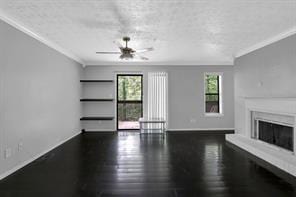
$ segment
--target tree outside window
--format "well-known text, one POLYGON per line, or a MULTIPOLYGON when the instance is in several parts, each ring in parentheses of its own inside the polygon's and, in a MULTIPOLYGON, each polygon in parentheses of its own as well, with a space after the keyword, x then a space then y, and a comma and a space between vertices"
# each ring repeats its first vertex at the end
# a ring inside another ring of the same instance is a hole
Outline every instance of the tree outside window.
POLYGON ((208 74, 206 75, 205 76, 205 112, 208 113, 220 113, 220 97, 219 92, 220 84, 220 77, 222 76, 215 74, 208 74))

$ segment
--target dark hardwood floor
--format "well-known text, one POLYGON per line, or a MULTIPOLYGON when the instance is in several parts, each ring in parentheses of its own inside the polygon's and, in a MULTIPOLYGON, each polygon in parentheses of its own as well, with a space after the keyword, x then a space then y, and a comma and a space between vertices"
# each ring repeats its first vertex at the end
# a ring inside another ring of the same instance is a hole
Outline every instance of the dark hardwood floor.
POLYGON ((225 134, 210 134, 191 132, 169 133, 164 140, 160 135, 140 135, 133 133, 124 132, 117 134, 85 133, 78 136, 1 181, 0 182, 0 197, 7 197, 21 196, 40 197, 97 196, 101 197, 158 196, 165 197, 188 196, 209 197, 213 196, 256 197, 276 197, 295 196, 296 192, 295 178, 275 168, 239 149, 225 142, 225 134))

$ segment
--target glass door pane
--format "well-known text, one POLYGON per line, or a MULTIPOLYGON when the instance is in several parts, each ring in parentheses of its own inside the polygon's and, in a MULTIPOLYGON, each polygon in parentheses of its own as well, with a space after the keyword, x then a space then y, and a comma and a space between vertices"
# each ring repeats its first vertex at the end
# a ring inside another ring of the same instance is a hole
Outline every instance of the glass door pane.
POLYGON ((128 130, 139 129, 139 125, 138 120, 142 115, 143 112, 142 107, 142 75, 117 75, 117 129, 120 130, 128 130))

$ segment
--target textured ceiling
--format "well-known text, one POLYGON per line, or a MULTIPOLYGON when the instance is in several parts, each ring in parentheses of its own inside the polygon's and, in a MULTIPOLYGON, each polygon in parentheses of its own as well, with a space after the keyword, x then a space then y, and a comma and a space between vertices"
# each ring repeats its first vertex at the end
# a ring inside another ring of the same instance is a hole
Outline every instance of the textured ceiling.
POLYGON ((118 55, 97 55, 94 51, 114 51, 118 50, 113 41, 117 40, 126 35, 132 38, 129 46, 136 48, 154 47, 155 51, 146 53, 150 63, 183 63, 210 64, 214 62, 232 62, 234 54, 257 43, 286 31, 296 26, 296 0, 116 0, 0 0, 0 12, 35 33, 69 51, 80 58, 87 64, 100 64, 105 63, 114 64, 119 62, 118 55))

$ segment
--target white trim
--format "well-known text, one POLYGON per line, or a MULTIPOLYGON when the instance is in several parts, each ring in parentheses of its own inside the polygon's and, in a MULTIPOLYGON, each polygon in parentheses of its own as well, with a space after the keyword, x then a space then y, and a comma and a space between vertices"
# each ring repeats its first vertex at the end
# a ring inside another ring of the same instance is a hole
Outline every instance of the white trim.
MULTIPOLYGON (((286 123, 278 121, 268 120, 270 119, 258 118, 254 118, 255 121, 268 122, 269 123, 276 124, 289 127, 294 127, 294 124, 286 123)), ((255 111, 250 111, 253 112, 257 112, 255 111)), ((293 116, 292 118, 294 118, 293 116)))
POLYGON ((191 129, 185 128, 187 129, 167 129, 167 131, 212 131, 227 130, 236 130, 233 128, 189 128, 191 129))
POLYGON ((0 19, 18 30, 30 36, 49 47, 66 56, 78 62, 83 65, 85 65, 83 60, 75 55, 69 51, 61 47, 57 44, 53 42, 52 42, 47 39, 36 33, 35 33, 28 28, 18 22, 14 19, 11 18, 4 14, 2 10, 0 8, 0 19))
POLYGON ((292 35, 296 34, 296 27, 294 27, 290 29, 289 30, 279 34, 275 36, 268 39, 262 41, 252 46, 245 49, 241 50, 233 56, 235 57, 233 58, 237 58, 247 54, 256 50, 264 47, 271 44, 288 37, 292 35))
POLYGON ((198 62, 199 61, 193 62, 189 62, 168 61, 160 62, 144 61, 123 61, 105 62, 107 61, 101 62, 99 60, 97 61, 90 61, 86 62, 86 66, 134 66, 132 65, 139 66, 139 65, 143 66, 147 65, 148 66, 233 66, 233 60, 227 61, 216 61, 198 62))
POLYGON ((116 76, 116 80, 117 79, 117 75, 143 75, 144 77, 144 72, 142 71, 113 71, 116 76))
POLYGON ((6 177, 10 175, 20 169, 37 159, 42 156, 54 149, 71 139, 80 134, 82 132, 78 132, 68 138, 64 140, 63 140, 50 148, 40 153, 25 161, 24 161, 18 165, 7 171, 1 174, 0 175, 0 180, 1 180, 6 177))
POLYGON ((222 113, 204 113, 204 116, 207 117, 214 117, 212 118, 218 117, 222 117, 225 115, 222 113))

